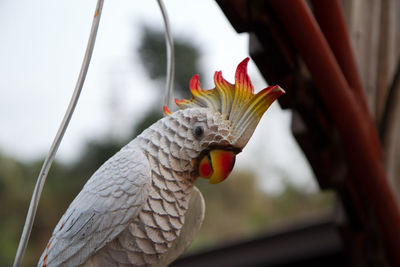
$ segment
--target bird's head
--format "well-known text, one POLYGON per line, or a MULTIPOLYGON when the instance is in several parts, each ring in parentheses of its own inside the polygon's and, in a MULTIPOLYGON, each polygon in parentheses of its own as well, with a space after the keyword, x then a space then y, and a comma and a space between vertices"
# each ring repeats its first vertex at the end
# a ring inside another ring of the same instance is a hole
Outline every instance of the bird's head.
POLYGON ((214 76, 215 88, 210 90, 201 89, 198 75, 193 76, 190 82, 190 88, 192 95, 192 99, 174 100, 180 110, 173 113, 165 106, 164 111, 166 115, 177 118, 181 121, 178 127, 177 135, 185 136, 184 144, 182 153, 190 157, 195 167, 194 175, 209 179, 210 183, 215 184, 225 180, 233 169, 236 155, 241 152, 249 140, 264 113, 273 102, 277 98, 285 92, 278 86, 270 86, 255 94, 253 86, 247 73, 247 65, 250 58, 246 58, 238 65, 235 76, 235 84, 228 83, 222 76, 221 71, 217 71, 214 76))

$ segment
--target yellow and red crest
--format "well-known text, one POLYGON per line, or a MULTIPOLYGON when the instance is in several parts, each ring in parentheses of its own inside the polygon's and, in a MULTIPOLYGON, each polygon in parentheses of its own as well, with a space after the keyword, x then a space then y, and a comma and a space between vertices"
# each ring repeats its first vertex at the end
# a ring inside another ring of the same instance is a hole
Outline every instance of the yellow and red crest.
MULTIPOLYGON (((196 107, 203 108, 207 108, 217 112, 221 113, 225 120, 229 120, 239 136, 246 132, 246 129, 252 128, 251 135, 262 116, 275 99, 276 99, 285 92, 280 86, 270 86, 262 90, 254 95, 254 88, 247 73, 247 65, 250 58, 246 58, 237 67, 235 75, 235 84, 231 84, 223 78, 221 71, 216 71, 214 77, 215 88, 210 90, 205 90, 201 89, 200 83, 198 75, 194 75, 190 81, 190 88, 192 95, 192 99, 183 99, 181 100, 175 99, 175 102, 180 109, 192 108, 196 107)), ((169 108, 164 107, 164 111, 166 115, 170 114, 169 108)))

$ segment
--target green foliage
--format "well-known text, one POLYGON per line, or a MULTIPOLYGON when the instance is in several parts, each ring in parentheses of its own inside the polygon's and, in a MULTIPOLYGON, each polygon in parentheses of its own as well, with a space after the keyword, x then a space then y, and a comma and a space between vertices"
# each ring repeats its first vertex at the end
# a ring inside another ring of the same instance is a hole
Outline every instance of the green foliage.
MULTIPOLYGON (((24 260, 24 266, 35 266, 49 238, 54 227, 73 199, 82 188, 84 184, 87 180, 102 163, 110 157, 123 146, 119 143, 104 140, 101 142, 89 142, 86 146, 83 153, 76 162, 70 165, 65 165, 55 162, 50 171, 43 192, 27 250, 24 260)), ((0 155, 0 234, 1 238, 0 247, 0 266, 11 266, 14 258, 20 237, 29 203, 36 179, 42 164, 42 159, 29 163, 23 163, 0 155)))
MULTIPOLYGON (((140 44, 136 52, 140 57, 142 63, 150 78, 156 82, 165 82, 166 76, 166 48, 164 32, 146 26, 142 26, 142 36, 140 44)), ((175 63, 174 97, 181 98, 190 98, 189 81, 194 74, 200 74, 199 62, 200 60, 200 51, 193 43, 181 38, 174 38, 175 56, 176 65, 175 63)), ((140 133, 162 117, 162 108, 158 109, 154 109, 149 112, 139 121, 135 124, 132 138, 136 137, 140 133)), ((160 96, 164 96, 164 90, 165 86, 156 86, 161 89, 160 96)))
MULTIPOLYGON (((143 34, 137 53, 139 54, 143 65, 147 71, 150 78, 154 80, 164 81, 166 73, 166 47, 164 33, 146 26, 144 26, 142 30, 143 34)), ((175 79, 174 88, 180 97, 190 97, 189 86, 189 79, 195 74, 200 74, 199 64, 200 52, 198 48, 192 43, 181 38, 174 38, 175 56, 175 79)))
MULTIPOLYGON (((166 74, 166 48, 164 32, 146 26, 142 26, 142 36, 140 44, 136 52, 140 57, 142 63, 150 78, 155 81, 161 82, 165 82, 166 74)), ((190 98, 189 81, 194 74, 200 74, 201 72, 199 67, 200 55, 200 51, 193 43, 181 38, 174 38, 175 56, 175 70, 174 89, 175 97, 180 98, 190 98)), ((154 109, 147 113, 146 116, 135 124, 132 138, 135 137, 163 116, 161 108, 159 109, 154 109)), ((163 96, 165 86, 157 86, 162 90, 160 96, 163 96)))
POLYGON ((298 218, 302 218, 306 216, 315 215, 326 211, 331 208, 334 200, 334 195, 329 192, 303 193, 291 185, 287 184, 283 193, 277 196, 270 196, 260 190, 256 177, 251 171, 242 171, 231 174, 227 180, 217 185, 210 185, 207 180, 200 179, 196 184, 204 196, 206 204, 206 213, 202 228, 189 250, 189 252, 207 247, 251 237, 261 232, 264 232, 278 224, 290 221, 294 221, 298 218))

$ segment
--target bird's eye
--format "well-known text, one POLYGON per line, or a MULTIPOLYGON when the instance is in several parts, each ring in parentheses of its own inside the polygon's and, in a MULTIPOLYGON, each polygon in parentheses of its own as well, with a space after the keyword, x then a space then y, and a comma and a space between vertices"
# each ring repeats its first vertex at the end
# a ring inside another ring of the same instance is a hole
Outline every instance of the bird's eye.
POLYGON ((195 126, 193 132, 193 133, 195 137, 196 138, 198 139, 202 137, 204 133, 204 130, 202 126, 195 126))

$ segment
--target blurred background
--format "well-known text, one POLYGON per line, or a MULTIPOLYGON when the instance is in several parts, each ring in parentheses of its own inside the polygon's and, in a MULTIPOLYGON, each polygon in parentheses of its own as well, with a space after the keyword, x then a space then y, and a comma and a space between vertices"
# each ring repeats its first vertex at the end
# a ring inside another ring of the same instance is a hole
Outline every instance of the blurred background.
MULTIPOLYGON (((0 193, 0 266, 10 266, 14 258, 34 185, 42 163, 59 126, 76 82, 89 33, 95 1, 61 1, 39 0, 34 2, 26 0, 15 1, 3 0, 0 5, 0 193)), ((56 223, 90 176, 102 163, 143 130, 162 116, 162 101, 165 84, 165 43, 161 16, 156 1, 128 1, 114 0, 105 2, 95 49, 81 98, 49 175, 41 199, 35 223, 24 261, 25 266, 35 265, 56 223)), ((330 212, 333 208, 334 196, 331 192, 321 192, 309 166, 290 131, 291 112, 280 108, 278 103, 274 103, 264 116, 254 135, 245 149, 238 157, 234 171, 225 182, 214 187, 202 180, 197 183, 206 200, 206 217, 201 231, 188 253, 199 251, 250 238, 278 227, 330 212)), ((212 80, 214 71, 222 70, 225 78, 232 83, 237 64, 248 55, 248 35, 236 33, 214 0, 190 2, 190 10, 184 0, 170 0, 166 4, 175 41, 176 66, 175 93, 176 98, 189 97, 188 83, 192 75, 199 74, 203 89, 214 88, 212 80)), ((257 92, 268 86, 251 61, 249 73, 257 92)))

